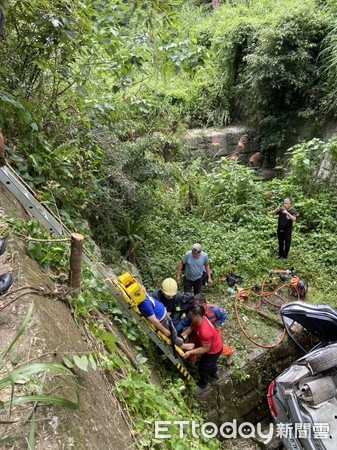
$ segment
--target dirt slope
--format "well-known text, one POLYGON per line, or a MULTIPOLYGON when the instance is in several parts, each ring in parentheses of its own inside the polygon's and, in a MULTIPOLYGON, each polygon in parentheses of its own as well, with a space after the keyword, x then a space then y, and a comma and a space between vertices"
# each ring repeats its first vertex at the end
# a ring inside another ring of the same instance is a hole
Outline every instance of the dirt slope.
MULTIPOLYGON (((4 350, 14 337, 23 321, 31 303, 34 303, 33 315, 25 332, 13 350, 9 368, 12 369, 39 362, 61 362, 64 355, 71 359, 74 354, 80 355, 89 351, 85 338, 74 321, 68 306, 55 298, 54 292, 55 288, 47 274, 43 273, 38 265, 26 254, 24 241, 16 238, 9 238, 7 252, 0 257, 0 274, 10 271, 14 277, 14 282, 8 294, 0 297, 0 351, 4 350), (36 288, 42 291, 33 293, 36 288)), ((36 449, 88 449, 92 450, 123 449, 129 448, 133 443, 129 428, 121 409, 113 393, 114 387, 109 385, 100 372, 89 369, 88 373, 77 369, 74 381, 50 374, 46 376, 46 385, 49 392, 67 397, 69 400, 76 401, 76 385, 79 390, 81 406, 80 411, 54 406, 37 406, 36 411, 36 449)), ((17 436, 16 442, 0 447, 15 449, 27 448, 27 440, 29 433, 29 419, 24 425, 22 419, 29 414, 31 407, 19 405, 14 407, 11 419, 20 421, 8 426, 6 436, 17 436)), ((23 218, 27 217, 25 211, 5 188, 0 184, 0 221, 4 214, 23 218)), ((32 387, 24 383, 16 385, 16 391, 31 394, 32 387)), ((10 394, 8 389, 0 391, 0 401, 7 400, 10 394)), ((0 411, 0 421, 8 419, 8 412, 0 411)), ((0 381, 5 372, 0 369, 0 381)))

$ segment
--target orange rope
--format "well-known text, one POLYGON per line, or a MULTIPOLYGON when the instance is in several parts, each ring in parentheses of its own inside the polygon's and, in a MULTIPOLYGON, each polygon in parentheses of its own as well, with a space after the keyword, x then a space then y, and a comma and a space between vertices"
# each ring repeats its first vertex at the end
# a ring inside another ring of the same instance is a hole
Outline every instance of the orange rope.
MULTIPOLYGON (((247 309, 255 311, 262 305, 262 300, 268 304, 275 307, 280 308, 281 305, 268 300, 268 297, 272 296, 277 296, 283 304, 287 303, 287 299, 280 295, 280 290, 287 288, 296 294, 297 300, 300 300, 300 294, 296 286, 291 284, 291 278, 288 282, 281 285, 282 286, 276 285, 276 289, 269 291, 265 291, 265 287, 268 286, 267 281, 272 273, 285 273, 291 275, 291 272, 286 270, 274 270, 269 272, 264 278, 261 285, 261 291, 259 294, 254 292, 255 286, 240 289, 237 294, 235 300, 235 314, 239 327, 248 340, 258 347, 267 348, 271 349, 277 347, 283 340, 287 331, 284 327, 281 337, 276 343, 269 345, 259 343, 247 333, 240 319, 238 307, 239 303, 247 309), (257 296, 259 299, 255 306, 248 306, 243 300, 246 296, 248 301, 249 296, 257 296)), ((273 286, 277 283, 269 283, 269 287, 273 286)))

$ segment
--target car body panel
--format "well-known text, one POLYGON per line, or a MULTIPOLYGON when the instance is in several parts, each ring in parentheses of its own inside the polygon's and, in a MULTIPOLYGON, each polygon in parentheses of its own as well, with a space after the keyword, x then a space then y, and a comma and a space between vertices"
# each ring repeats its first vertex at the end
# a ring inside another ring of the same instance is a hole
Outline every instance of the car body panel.
POLYGON ((322 341, 319 345, 299 359, 282 373, 272 382, 268 391, 268 403, 279 434, 286 448, 297 450, 335 450, 337 446, 337 311, 326 305, 313 305, 303 302, 294 302, 282 306, 281 313, 283 321, 297 322, 322 341))
POLYGON ((282 306, 280 311, 282 319, 288 318, 298 323, 319 339, 323 344, 332 341, 337 341, 337 311, 329 305, 313 305, 306 302, 299 301, 288 303, 282 306))

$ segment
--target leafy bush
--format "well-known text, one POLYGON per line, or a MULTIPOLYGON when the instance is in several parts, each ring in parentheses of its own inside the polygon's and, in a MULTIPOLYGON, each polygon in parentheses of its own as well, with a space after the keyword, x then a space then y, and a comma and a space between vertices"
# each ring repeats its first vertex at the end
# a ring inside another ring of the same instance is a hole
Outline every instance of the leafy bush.
POLYGON ((243 96, 246 114, 256 123, 260 123, 262 136, 261 148, 267 148, 272 145, 279 147, 284 141, 287 133, 289 140, 289 129, 295 131, 295 125, 300 110, 308 105, 310 93, 318 81, 317 58, 321 41, 328 31, 330 26, 329 16, 315 12, 304 7, 296 13, 286 14, 275 23, 260 30, 255 34, 255 44, 244 58, 246 65, 240 89, 243 96), (270 141, 270 137, 275 133, 278 127, 283 131, 283 135, 277 134, 279 141, 270 141))

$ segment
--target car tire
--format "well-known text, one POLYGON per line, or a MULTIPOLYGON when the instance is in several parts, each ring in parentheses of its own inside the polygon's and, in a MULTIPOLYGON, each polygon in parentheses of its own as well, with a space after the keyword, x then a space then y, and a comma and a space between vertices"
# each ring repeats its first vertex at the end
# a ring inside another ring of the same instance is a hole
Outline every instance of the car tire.
POLYGON ((310 355, 304 360, 310 367, 313 373, 318 373, 332 368, 337 366, 337 346, 333 346, 335 347, 325 348, 320 350, 316 352, 312 355, 310 355))

